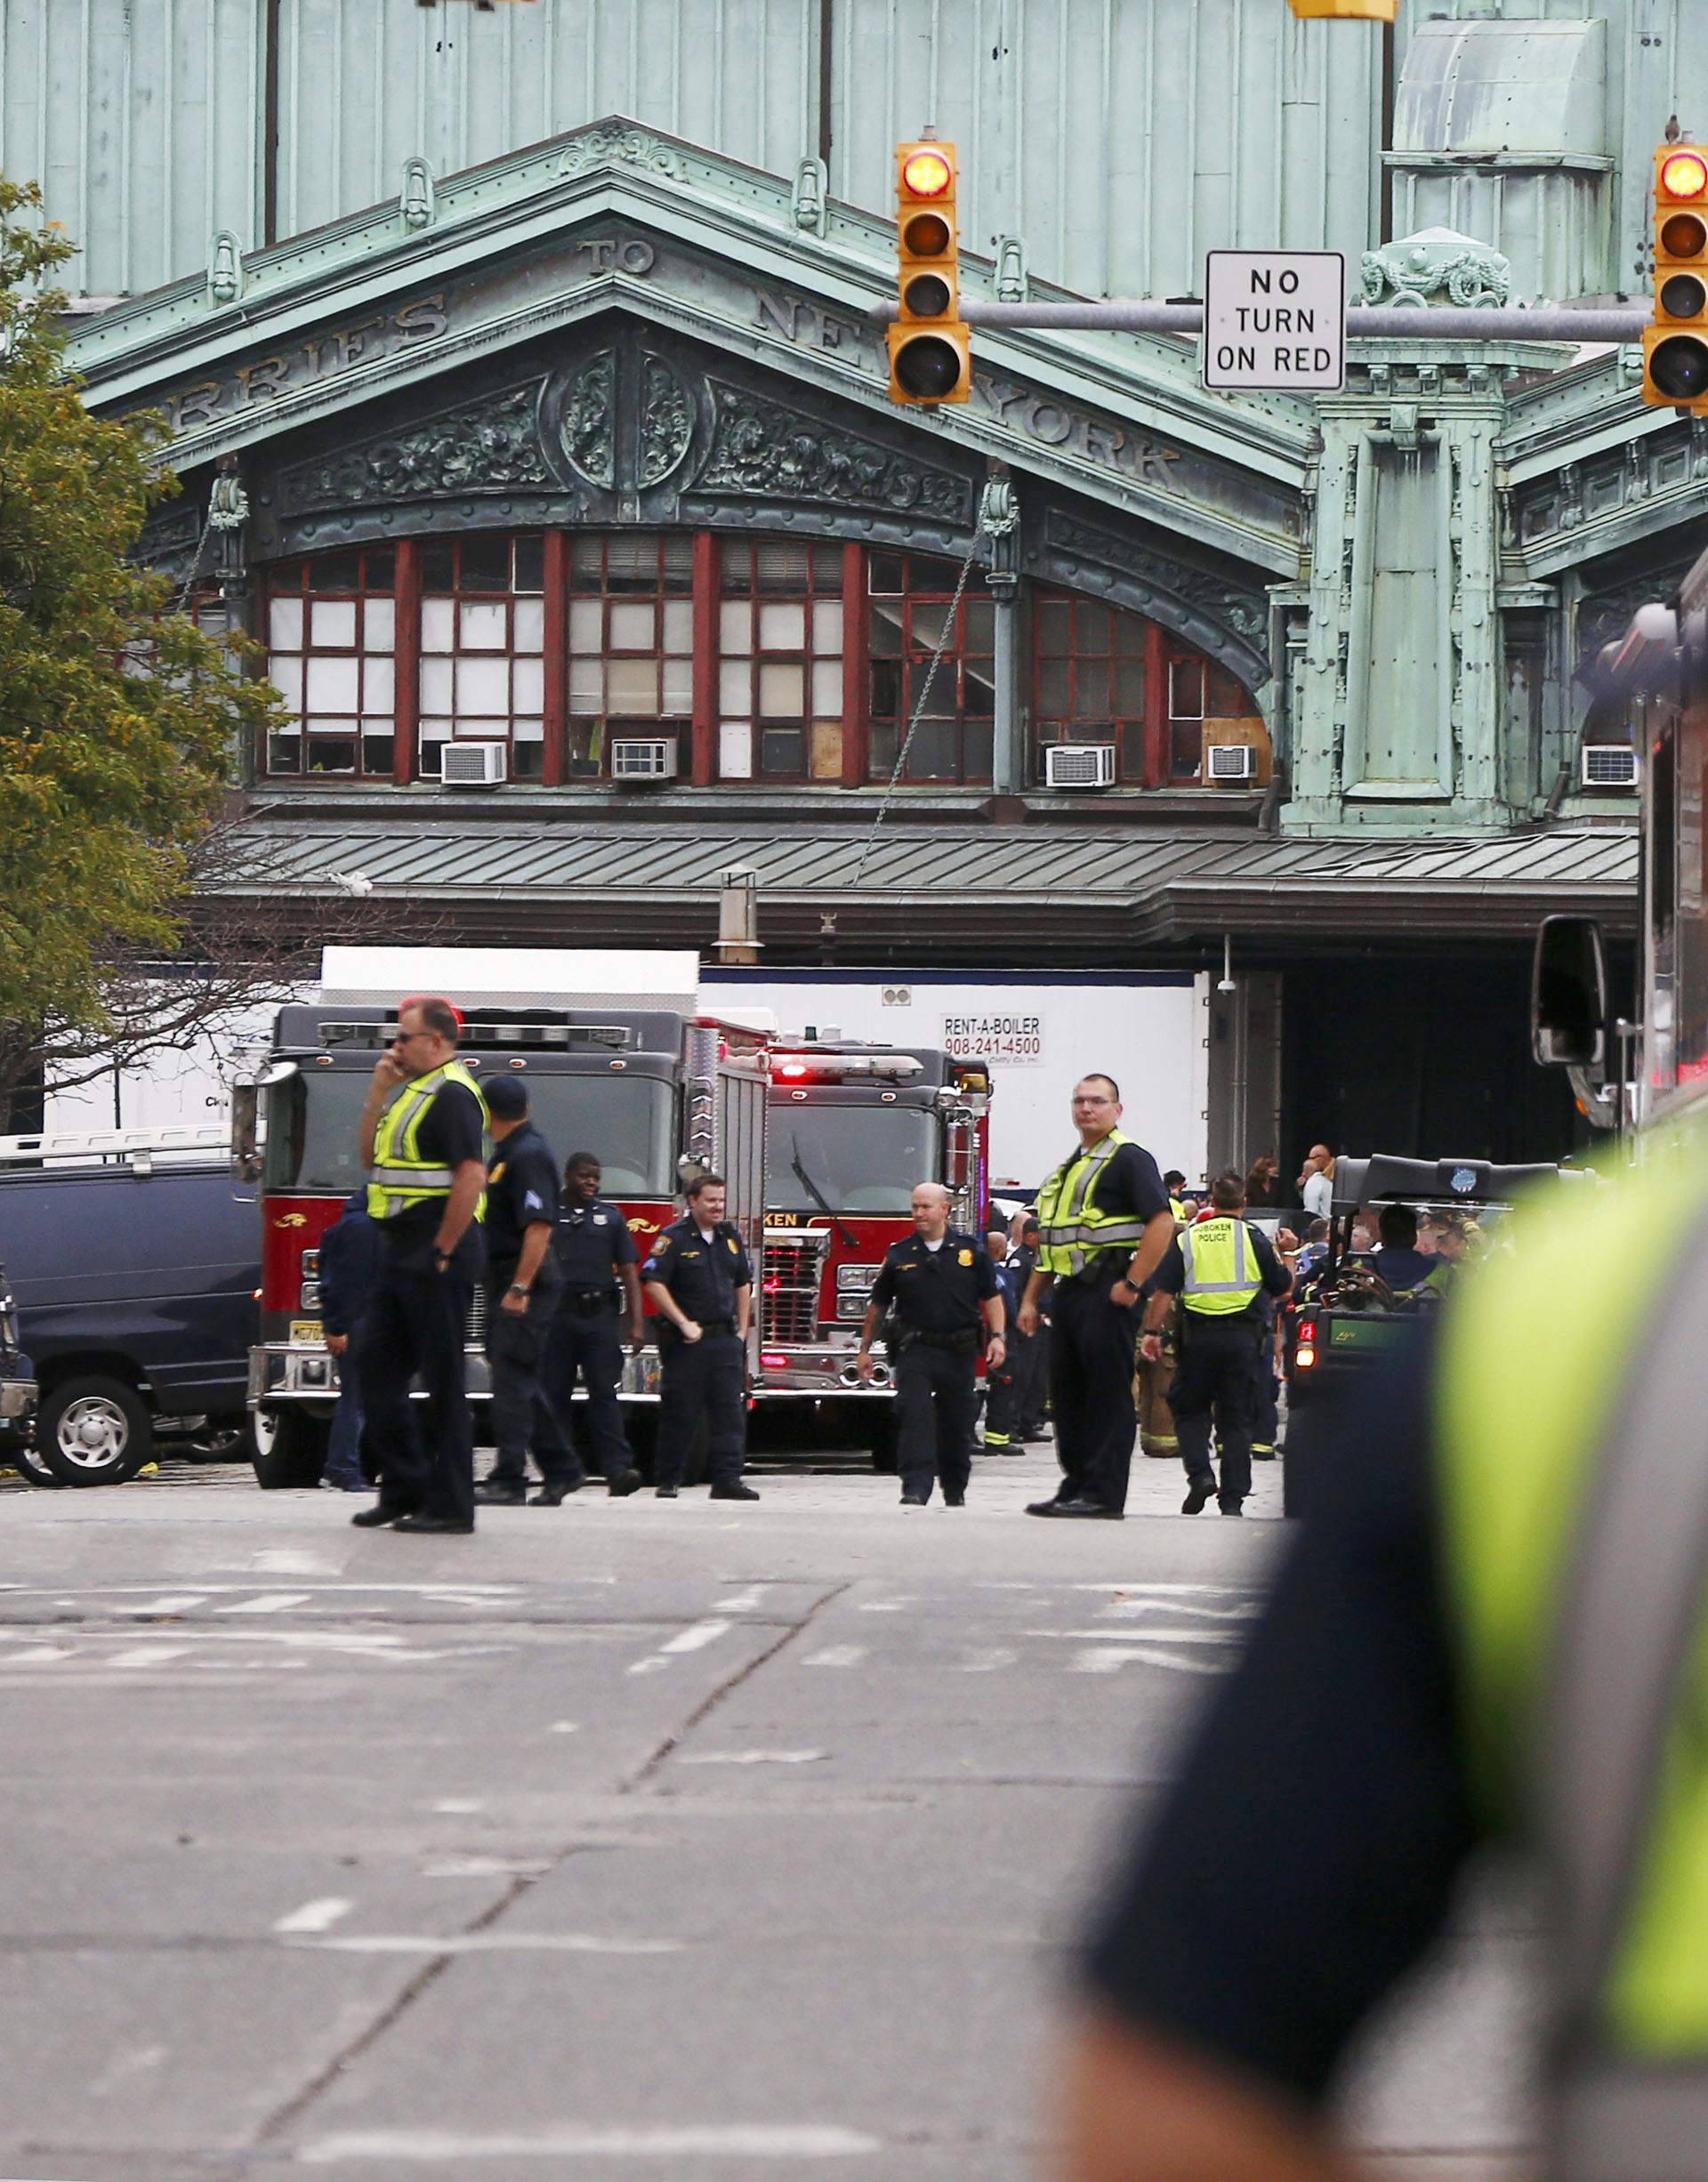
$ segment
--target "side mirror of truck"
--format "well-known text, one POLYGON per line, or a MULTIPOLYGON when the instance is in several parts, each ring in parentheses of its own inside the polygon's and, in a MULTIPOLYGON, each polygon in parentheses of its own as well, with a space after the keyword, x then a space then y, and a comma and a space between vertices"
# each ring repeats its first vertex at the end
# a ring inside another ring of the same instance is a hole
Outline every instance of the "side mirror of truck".
POLYGON ((1556 914, 1543 920, 1535 947, 1531 994, 1532 1044, 1535 1059, 1543 1066, 1600 1069, 1605 1064, 1607 1004, 1605 950, 1599 927, 1592 919, 1556 914))
POLYGON ((254 1188, 262 1174, 262 1161, 258 1145, 260 1086, 254 1083, 237 1084, 231 1094, 231 1173, 234 1195, 254 1188))

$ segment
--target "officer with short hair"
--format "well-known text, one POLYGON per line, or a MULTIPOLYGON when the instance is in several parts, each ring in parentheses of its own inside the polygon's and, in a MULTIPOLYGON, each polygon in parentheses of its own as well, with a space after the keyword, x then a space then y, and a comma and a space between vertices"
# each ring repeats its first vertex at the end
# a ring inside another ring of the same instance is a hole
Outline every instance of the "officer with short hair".
POLYGON ((379 1499, 350 1518, 359 1528, 391 1525, 406 1531, 467 1534, 474 1529, 471 1423, 466 1393, 466 1330, 475 1283, 484 1261, 480 1221, 487 1173, 483 1154, 486 1110, 479 1086, 456 1057, 462 1019, 447 1000, 426 995, 401 1003, 395 1038, 375 1068, 359 1125, 361 1156, 369 1176, 367 1206, 381 1232, 378 1268, 358 1355, 368 1453, 380 1474, 379 1499), (418 1428, 410 1387, 418 1374, 426 1393, 418 1428))
POLYGON ((1181 1512, 1196 1516, 1213 1495, 1223 1516, 1239 1517, 1251 1487, 1251 1464, 1262 1347, 1272 1336, 1272 1319, 1264 1300, 1289 1294, 1293 1281, 1263 1232, 1240 1217, 1245 1199, 1243 1178, 1227 1171, 1212 1182, 1212 1211, 1180 1235, 1157 1269, 1149 1301, 1141 1353, 1148 1363, 1161 1361, 1161 1328, 1174 1296, 1181 1300, 1179 1330, 1180 1362, 1169 1395, 1188 1487, 1181 1512), (1213 1412, 1222 1465, 1220 1494, 1208 1451, 1213 1412))
POLYGON ((655 1464, 657 1496, 677 1497, 694 1433, 702 1415, 706 1421, 712 1499, 748 1502, 761 1495, 740 1481, 745 1453, 745 1345, 751 1314, 752 1268, 737 1228, 726 1219, 726 1184, 718 1174, 704 1173, 687 1187, 687 1212, 657 1237, 641 1275, 657 1315, 662 1379, 655 1464))
POLYGON ((632 1350, 638 1354, 645 1337, 638 1250, 621 1209, 600 1196, 603 1169, 597 1153, 578 1150, 566 1163, 563 1194, 552 1249, 561 1281, 547 1344, 546 1381, 559 1414, 568 1421, 577 1375, 584 1385, 594 1457, 612 1497, 627 1496, 643 1482, 631 1457, 616 1392, 623 1372, 623 1317, 632 1350))
POLYGON ((976 1367, 981 1324, 987 1333, 986 1354, 990 1369, 1004 1364, 1004 1307, 995 1267, 976 1238, 950 1227, 950 1193, 938 1182, 922 1182, 911 1193, 914 1234, 890 1246, 871 1292, 856 1366, 863 1381, 872 1374, 871 1342, 884 1312, 892 1309, 901 1327, 896 1371, 901 1505, 923 1508, 930 1501, 934 1476, 941 1482, 946 1506, 963 1506, 976 1412, 976 1367))
POLYGON ((520 1506, 527 1497, 527 1461, 530 1446, 541 1469, 542 1486, 530 1505, 555 1508, 581 1484, 580 1463, 542 1380, 546 1339, 557 1300, 559 1277, 551 1246, 558 1200, 555 1161, 548 1142, 529 1120, 528 1088, 520 1076, 505 1076, 485 1086, 494 1149, 489 1160, 486 1225, 488 1252, 486 1346, 491 1381, 491 1418, 497 1460, 474 1494, 478 1503, 520 1506))

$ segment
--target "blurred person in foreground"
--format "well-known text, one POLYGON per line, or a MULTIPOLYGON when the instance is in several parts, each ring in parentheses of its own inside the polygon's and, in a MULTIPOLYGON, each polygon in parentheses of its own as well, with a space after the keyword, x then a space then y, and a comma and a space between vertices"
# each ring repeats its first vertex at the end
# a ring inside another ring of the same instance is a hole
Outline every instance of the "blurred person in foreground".
POLYGON ((1565 1186, 1519 1211, 1489 1255, 1348 1413, 1321 1415, 1324 1490, 1293 1545, 1243 1661, 1211 1702, 1183 1765, 1098 1909, 1081 1956, 1081 2011, 1066 2060, 1060 2182, 1345 2182, 1356 2170, 1325 2117, 1334 2076, 1358 2027, 1443 1930, 1467 1859, 1494 1843, 1524 1854, 1552 1904, 1542 2102, 1549 2182, 1697 2182, 1708 2170, 1708 1472, 1700 1445, 1708 1318, 1708 1171, 1664 1159, 1614 1188, 1565 1186))

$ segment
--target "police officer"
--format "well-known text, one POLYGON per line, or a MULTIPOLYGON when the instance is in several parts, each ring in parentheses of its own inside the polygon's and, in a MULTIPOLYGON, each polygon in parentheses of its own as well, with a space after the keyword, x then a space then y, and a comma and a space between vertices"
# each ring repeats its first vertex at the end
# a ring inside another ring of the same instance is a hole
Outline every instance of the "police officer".
POLYGON ((1081 1146, 1048 1180, 1039 1196, 1040 1262, 1027 1284, 1019 1315, 1020 1331, 1029 1336, 1038 1331, 1040 1298, 1047 1286, 1051 1295, 1051 1405, 1063 1480, 1053 1499, 1031 1504, 1026 1512, 1038 1517, 1122 1519, 1136 1428, 1133 1387, 1139 1290, 1156 1269, 1175 1233, 1175 1221, 1154 1158, 1119 1130, 1122 1106, 1115 1080, 1100 1073, 1084 1077, 1074 1088, 1072 1111, 1081 1146))
POLYGON ((368 1172, 368 1211, 382 1230, 378 1269, 358 1346, 367 1453, 380 1474, 379 1500, 350 1518, 357 1527, 392 1525, 400 1530, 467 1534, 474 1529, 472 1429, 466 1394, 466 1333, 474 1287, 485 1260, 479 1220, 487 1171, 483 1155, 486 1112, 479 1087, 456 1058, 461 1019, 448 1001, 422 996, 402 1003, 393 1044, 375 1067, 359 1122, 360 1155, 368 1172), (424 1405, 411 1405, 411 1384, 418 1375, 427 1394, 424 1405))
POLYGON ((585 1389, 587 1420, 596 1461, 613 1498, 632 1494, 643 1481, 631 1457, 616 1393, 623 1369, 623 1322, 632 1350, 638 1354, 645 1337, 638 1250, 621 1209, 600 1197, 603 1172, 598 1154, 578 1150, 568 1161, 552 1251, 561 1280, 547 1349, 546 1383, 560 1415, 568 1421, 577 1374, 585 1389))
POLYGON ((1016 1389, 1017 1440, 1021 1444, 1048 1440, 1051 1430, 1046 1416, 1050 1328, 1047 1313, 1047 1296, 1041 1299, 1039 1325, 1035 1334, 1028 1335, 1019 1328, 1019 1307, 1039 1260, 1040 1228, 1035 1215, 1029 1212, 1018 1216, 1010 1235, 1014 1244, 1006 1265, 1014 1304, 1007 1335, 1008 1364, 1016 1389))
POLYGON ((1342 1416, 1326 1400, 1302 1412, 1294 1432, 1327 1435, 1320 1483, 1237 1671, 1221 1682, 1162 1807, 1148 1787, 1127 1856, 1082 1955, 1084 1999, 1066 2058, 1059 2182, 1328 2182, 1353 2172, 1331 2122, 1331 2088, 1358 2032, 1446 1926, 1467 1865, 1490 1848, 1523 1858, 1549 1920, 1537 1952, 1547 2065, 1534 2073, 1545 2141, 1526 2170, 1565 2182, 1682 2182, 1703 2174, 1708 2135, 1708 1960, 1700 1907, 1708 1861, 1708 1743, 1704 1737, 1708 1486, 1700 1429, 1708 1378, 1708 1173, 1697 1147, 1596 1188, 1568 1183, 1531 1197, 1440 1313, 1342 1416))
POLYGON ((986 1247, 949 1225, 950 1193, 938 1182, 916 1185, 911 1201, 914 1234, 890 1246, 871 1292, 856 1366, 863 1381, 873 1373, 871 1343, 882 1316, 892 1309, 900 1327, 896 1377, 902 1506, 928 1505, 934 1476, 941 1482, 946 1506, 964 1506, 976 1413, 976 1365, 982 1321, 989 1367, 999 1369, 1004 1361, 1004 1308, 995 1268, 986 1247))
POLYGON ((713 1500, 758 1501, 758 1492, 740 1482, 745 1450, 745 1343, 751 1312, 752 1268, 739 1234, 726 1218, 726 1186, 722 1178, 707 1172, 690 1183, 686 1192, 687 1212, 658 1236, 641 1272, 647 1293, 659 1316, 662 1381, 655 1462, 656 1494, 662 1498, 676 1498, 697 1422, 705 1418, 712 1496, 713 1500))
POLYGON ((1161 1361, 1161 1327, 1174 1296, 1180 1298, 1180 1363, 1169 1398, 1188 1483, 1182 1512, 1195 1516, 1215 1495, 1223 1516, 1239 1516, 1251 1488, 1251 1463, 1264 1343, 1273 1341, 1272 1318, 1264 1299, 1289 1294, 1292 1278, 1261 1231, 1240 1217, 1245 1204, 1244 1180, 1231 1170, 1213 1178, 1209 1213, 1182 1231, 1162 1261, 1148 1303, 1142 1349, 1147 1363, 1161 1361), (1208 1450, 1213 1412, 1222 1466, 1220 1495, 1208 1450))
POLYGON ((483 1505, 520 1505, 527 1494, 527 1460, 530 1446, 540 1467, 543 1486, 530 1504, 554 1508, 581 1483, 580 1468, 562 1421, 543 1384, 545 1343, 557 1300, 558 1270, 550 1249, 559 1196, 552 1147, 528 1120, 528 1089, 520 1075, 496 1078, 485 1087, 494 1147, 489 1163, 486 1226, 488 1263, 486 1346, 491 1378, 491 1412, 497 1460, 474 1496, 483 1505))

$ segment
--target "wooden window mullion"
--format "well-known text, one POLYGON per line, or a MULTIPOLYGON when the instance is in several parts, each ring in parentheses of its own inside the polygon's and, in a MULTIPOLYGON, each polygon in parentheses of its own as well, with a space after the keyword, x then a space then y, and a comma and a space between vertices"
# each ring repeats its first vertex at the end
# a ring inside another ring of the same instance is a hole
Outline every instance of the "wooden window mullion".
POLYGON ((1172 775, 1171 724, 1168 716, 1167 668, 1164 632, 1154 621, 1147 624, 1145 659, 1145 785, 1155 788, 1168 785, 1172 775))
POLYGON ((567 777, 567 739, 568 655, 568 621, 569 571, 568 538, 561 529, 549 529, 544 533, 543 551, 543 711, 544 730, 543 785, 561 786, 567 777))
MULTIPOLYGON (((717 534, 708 530, 697 533, 693 542, 693 665, 691 727, 691 778, 696 786, 713 785, 718 777, 719 696, 721 563, 717 534)), ((664 674, 663 627, 666 595, 661 569, 658 590, 660 644, 659 672, 664 674)), ((757 718, 752 729, 757 737, 757 718)))
POLYGON ((407 786, 416 779, 420 677, 421 590, 417 541, 407 537, 397 543, 394 584, 394 722, 393 784, 407 786))
POLYGON ((842 548, 842 785, 857 789, 865 784, 869 762, 869 606, 864 548, 850 542, 842 548))

